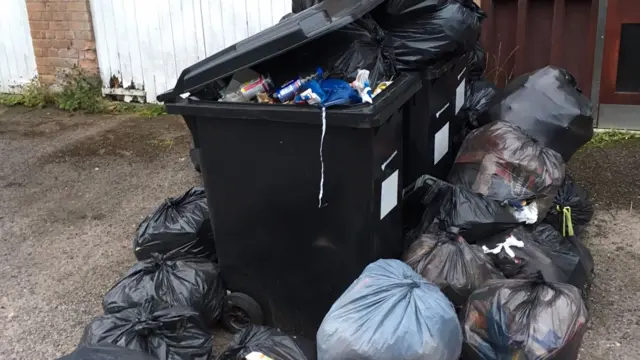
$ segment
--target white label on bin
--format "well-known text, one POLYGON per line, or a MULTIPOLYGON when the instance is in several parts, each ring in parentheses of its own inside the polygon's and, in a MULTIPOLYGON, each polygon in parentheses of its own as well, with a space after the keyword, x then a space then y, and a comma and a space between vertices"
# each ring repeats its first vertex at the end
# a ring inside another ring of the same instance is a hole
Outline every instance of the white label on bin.
POLYGON ((449 148, 449 121, 434 135, 434 165, 438 163, 447 153, 449 148))
POLYGON ((380 213, 380 219, 382 219, 391 211, 396 207, 398 202, 399 176, 399 170, 396 170, 395 172, 382 182, 381 192, 380 213))
POLYGON ((463 80, 456 90, 456 112, 455 110, 456 116, 464 104, 465 100, 465 89, 466 79, 463 79, 463 80))

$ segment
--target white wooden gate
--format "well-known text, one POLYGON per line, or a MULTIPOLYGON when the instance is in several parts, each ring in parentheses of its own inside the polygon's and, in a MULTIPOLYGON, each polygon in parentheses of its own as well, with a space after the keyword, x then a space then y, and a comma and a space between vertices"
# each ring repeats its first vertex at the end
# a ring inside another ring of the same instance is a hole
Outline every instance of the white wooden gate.
POLYGON ((91 8, 101 77, 106 87, 116 79, 124 88, 145 90, 147 102, 155 102, 156 95, 173 87, 181 71, 186 67, 272 25, 291 10, 291 0, 91 0, 91 8))
POLYGON ((37 75, 35 58, 29 24, 25 0, 0 0, 0 92, 18 92, 20 86, 26 84, 37 75))

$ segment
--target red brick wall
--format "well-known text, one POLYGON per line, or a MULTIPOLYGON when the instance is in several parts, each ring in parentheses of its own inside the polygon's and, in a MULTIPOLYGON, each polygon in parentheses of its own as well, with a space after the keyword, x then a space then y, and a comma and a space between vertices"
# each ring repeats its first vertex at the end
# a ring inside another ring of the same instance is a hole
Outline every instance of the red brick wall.
POLYGON ((39 77, 42 82, 47 83, 55 82, 57 72, 78 66, 91 72, 97 72, 98 66, 95 41, 91 19, 89 0, 26 0, 30 26, 39 77))

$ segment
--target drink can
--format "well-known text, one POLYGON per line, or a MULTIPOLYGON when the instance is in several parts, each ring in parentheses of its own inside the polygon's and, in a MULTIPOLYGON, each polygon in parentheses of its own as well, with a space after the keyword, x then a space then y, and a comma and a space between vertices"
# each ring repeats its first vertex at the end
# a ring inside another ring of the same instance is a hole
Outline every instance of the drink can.
POLYGON ((272 82, 270 78, 266 78, 261 76, 257 79, 253 80, 246 83, 241 86, 240 91, 243 97, 248 100, 255 98, 258 94, 265 93, 269 92, 272 86, 272 82))
POLYGON ((284 86, 275 92, 274 95, 281 103, 284 103, 293 99, 294 99, 296 94, 302 85, 303 84, 301 80, 297 79, 298 80, 293 80, 284 85, 284 86))

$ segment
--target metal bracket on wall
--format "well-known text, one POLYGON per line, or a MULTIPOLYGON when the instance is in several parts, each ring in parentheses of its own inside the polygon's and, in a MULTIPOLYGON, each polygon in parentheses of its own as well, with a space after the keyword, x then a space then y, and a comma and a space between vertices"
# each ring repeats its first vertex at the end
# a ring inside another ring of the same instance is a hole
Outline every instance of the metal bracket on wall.
POLYGON ((607 14, 608 4, 608 0, 599 0, 598 14, 597 18, 596 37, 594 56, 594 65, 592 81, 592 88, 591 98, 594 106, 593 110, 594 118, 594 125, 597 129, 599 123, 600 95, 600 90, 604 52, 605 34, 607 14))

